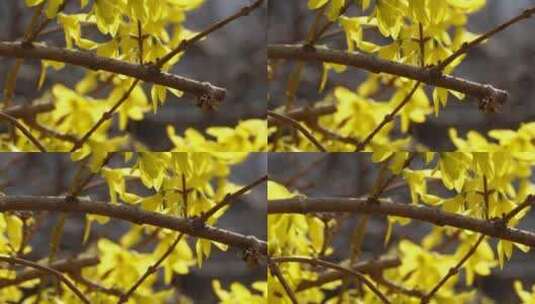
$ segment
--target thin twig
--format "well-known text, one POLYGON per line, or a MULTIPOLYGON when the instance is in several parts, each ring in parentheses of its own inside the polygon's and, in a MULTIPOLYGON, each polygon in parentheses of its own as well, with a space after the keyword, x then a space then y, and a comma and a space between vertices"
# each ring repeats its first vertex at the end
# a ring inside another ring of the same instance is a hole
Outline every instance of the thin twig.
POLYGON ((94 124, 92 128, 85 133, 83 137, 74 144, 70 152, 74 152, 83 146, 83 145, 91 136, 103 123, 112 118, 115 112, 128 98, 135 87, 138 83, 140 79, 135 79, 128 89, 116 103, 108 111, 104 112, 100 119, 94 124))
POLYGON ((73 280, 82 284, 85 285, 91 289, 97 290, 97 291, 117 297, 121 297, 124 293, 120 290, 115 288, 111 288, 105 287, 82 276, 81 274, 77 273, 72 273, 68 275, 73 279, 73 280))
POLYGON ((359 152, 363 150, 371 141, 375 136, 384 126, 393 121, 398 112, 409 102, 419 86, 421 82, 419 80, 411 90, 401 102, 391 113, 387 114, 378 126, 361 142, 357 146, 355 152, 359 152))
MULTIPOLYGON (((330 115, 336 112, 337 108, 336 105, 318 105, 320 106, 309 107, 297 108, 285 113, 286 116, 291 118, 297 121, 310 121, 326 115, 330 115)), ((272 118, 268 118, 268 126, 281 124, 278 120, 272 118)))
MULTIPOLYGON (((290 73, 288 78, 286 92, 286 96, 287 98, 284 111, 286 112, 291 111, 295 102, 297 92, 301 79, 302 73, 304 66, 304 62, 300 61, 299 60, 290 73)), ((322 16, 326 8, 326 5, 317 11, 313 22, 308 31, 305 44, 307 44, 314 39, 315 33, 320 22, 322 16)))
POLYGON ((420 63, 421 67, 425 67, 425 42, 423 30, 423 26, 421 22, 419 24, 419 39, 418 41, 420 49, 420 63))
POLYGON ((28 118, 33 117, 38 114, 53 111, 55 108, 54 104, 50 102, 44 102, 46 103, 25 104, 19 105, 15 105, 8 108, 3 109, 2 111, 7 114, 15 118, 28 118))
MULTIPOLYGON (((399 175, 397 174, 393 174, 382 184, 377 186, 375 190, 373 195, 374 199, 376 199, 380 197, 389 187, 399 175)), ((417 154, 415 153, 409 153, 409 156, 403 165, 402 168, 403 169, 407 168, 415 158, 417 154)))
POLYGON ((357 146, 361 143, 358 140, 351 137, 346 137, 341 135, 321 126, 317 123, 315 122, 307 123, 307 126, 311 129, 319 133, 328 139, 344 143, 349 144, 356 146, 357 146))
POLYGON ((128 291, 119 298, 118 304, 121 304, 127 302, 129 298, 135 291, 149 276, 157 271, 159 267, 163 262, 174 250, 183 237, 185 233, 179 233, 177 237, 160 258, 152 265, 148 267, 146 271, 134 284, 128 291))
POLYGON ((492 36, 504 30, 510 26, 516 23, 525 19, 529 19, 535 12, 535 7, 524 10, 520 15, 519 15, 504 23, 482 35, 468 43, 463 44, 462 47, 452 54, 447 58, 435 67, 437 70, 441 71, 452 62, 460 56, 475 46, 490 38, 492 36))
POLYGON ((508 213, 504 215, 502 219, 504 223, 508 223, 513 218, 524 209, 529 207, 535 203, 535 195, 529 195, 524 201, 524 202, 518 205, 512 210, 508 213))
POLYGON ((23 125, 16 119, 2 111, 0 111, 0 119, 8 121, 9 123, 21 131, 34 145, 38 148, 40 152, 46 152, 46 150, 44 146, 32 135, 30 131, 26 129, 27 128, 23 125))
POLYGON ((431 300, 434 295, 450 278, 458 273, 463 265, 476 251, 478 247, 484 239, 486 235, 482 234, 476 242, 457 264, 453 267, 449 269, 448 273, 437 283, 431 291, 422 298, 421 303, 426 304, 431 300))
POLYGON ((299 303, 297 299, 297 297, 289 284, 284 277, 280 269, 276 263, 270 262, 269 261, 268 266, 269 268, 271 273, 277 278, 283 287, 287 294, 293 304, 297 304, 299 303))
POLYGON ((161 67, 167 62, 175 56, 193 44, 215 31, 222 28, 226 25, 239 18, 247 15, 254 10, 260 6, 265 0, 257 0, 252 4, 244 7, 234 14, 214 24, 205 30, 197 34, 193 37, 189 39, 182 40, 178 47, 171 51, 163 57, 156 62, 155 67, 161 67))
MULTIPOLYGON (((132 286, 125 294, 120 297, 118 304, 127 302, 129 298, 135 291, 149 276, 157 271, 160 266, 169 255, 174 251, 176 247, 183 237, 185 233, 179 233, 175 240, 168 248, 164 253, 153 265, 149 266, 145 272, 132 286)), ((188 192, 185 174, 182 174, 182 188, 181 192, 183 201, 185 207, 184 215, 187 219, 188 192)))
POLYGON ((303 127, 300 123, 293 119, 281 114, 272 111, 268 111, 268 116, 270 116, 280 121, 290 125, 301 132, 308 140, 312 142, 317 149, 323 152, 327 152, 327 151, 318 140, 313 137, 307 129, 303 127))
MULTIPOLYGON (((354 265, 350 268, 361 273, 379 273, 386 269, 393 268, 397 267, 401 265, 401 260, 398 258, 380 258, 382 259, 359 262, 354 265)), ((343 278, 345 274, 338 271, 330 270, 323 273, 319 274, 317 278, 313 281, 305 280, 300 283, 296 288, 296 292, 302 291, 310 288, 319 287, 323 285, 343 278)))
POLYGON ((137 38, 138 45, 139 63, 141 65, 143 65, 143 57, 144 53, 143 48, 143 43, 142 28, 141 21, 138 20, 137 24, 138 34, 136 38, 137 38))
MULTIPOLYGON (((58 271, 68 273, 79 271, 81 268, 93 266, 97 265, 99 262, 99 258, 95 256, 90 257, 82 257, 75 259, 69 259, 59 260, 51 264, 45 265, 58 271)), ((3 288, 15 285, 18 285, 24 282, 38 278, 48 274, 39 269, 29 269, 21 272, 17 274, 15 278, 11 279, 0 279, 0 288, 3 288)))
POLYGON ((425 295, 422 291, 415 289, 410 289, 403 286, 390 281, 379 275, 380 276, 374 276, 374 280, 378 283, 384 286, 393 291, 412 297, 420 298, 420 299, 424 297, 425 295))
POLYGON ((5 256, 0 256, 0 261, 2 261, 11 264, 17 264, 26 266, 41 270, 42 271, 47 272, 55 276, 71 289, 78 297, 84 303, 90 304, 89 300, 85 296, 65 275, 58 271, 50 267, 39 264, 25 259, 13 257, 5 256))
POLYGON ((243 187, 235 192, 227 194, 223 199, 223 200, 201 215, 201 221, 205 221, 212 216, 218 211, 222 208, 233 203, 236 199, 244 194, 248 191, 266 181, 267 181, 268 177, 266 174, 253 182, 243 187))
POLYGON ((336 270, 344 273, 349 274, 355 277, 365 285, 384 303, 390 304, 390 302, 374 284, 374 283, 369 280, 361 273, 356 271, 349 268, 344 267, 337 264, 322 260, 317 258, 306 257, 290 256, 285 257, 272 257, 271 261, 278 263, 295 262, 300 263, 304 263, 316 266, 318 265, 336 270))
MULTIPOLYGON (((314 45, 317 41, 318 40, 322 38, 327 30, 333 25, 337 22, 338 18, 335 18, 337 19, 327 21, 318 32, 314 33, 314 35, 312 39, 307 43, 310 45, 314 45)), ((349 8, 353 2, 354 1, 348 1, 340 10, 338 14, 338 17, 343 15, 349 8)))
MULTIPOLYGON (((23 62, 23 59, 17 59, 12 67, 8 73, 6 79, 6 83, 4 89, 4 106, 8 108, 11 104, 16 85, 16 81, 19 70, 23 62)), ((44 3, 41 3, 35 8, 34 13, 24 35, 24 41, 28 43, 32 41, 31 33, 35 31, 34 27, 35 28, 44 6, 44 3)))
POLYGON ((79 140, 76 136, 69 134, 65 133, 61 133, 57 131, 39 123, 38 121, 33 118, 27 118, 29 119, 25 119, 25 121, 29 126, 38 131, 43 135, 49 137, 51 137, 64 141, 75 143, 79 140))

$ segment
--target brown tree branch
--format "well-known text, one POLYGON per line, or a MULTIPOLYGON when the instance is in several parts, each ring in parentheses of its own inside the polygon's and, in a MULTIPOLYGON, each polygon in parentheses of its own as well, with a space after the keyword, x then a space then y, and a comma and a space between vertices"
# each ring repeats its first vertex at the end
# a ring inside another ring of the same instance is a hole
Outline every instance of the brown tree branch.
POLYGON ((290 125, 295 129, 299 131, 319 150, 323 152, 327 152, 327 151, 317 139, 315 139, 313 135, 305 128, 298 122, 293 119, 281 114, 275 113, 277 112, 268 111, 268 116, 270 116, 286 124, 290 125))
POLYGON ((82 198, 78 198, 77 202, 67 202, 65 197, 29 196, 4 196, 0 198, 0 212, 23 210, 30 211, 42 211, 59 212, 81 214, 94 214, 106 216, 127 221, 141 225, 145 224, 169 229, 187 234, 192 236, 206 239, 244 249, 253 249, 264 255, 267 255, 267 243, 258 239, 253 236, 246 236, 238 233, 207 225, 199 225, 198 221, 154 212, 146 211, 132 206, 124 205, 116 205, 109 203, 82 198))
MULTIPOLYGON (((337 23, 338 19, 337 17, 335 20, 327 20, 327 22, 316 32, 314 34, 312 38, 308 43, 310 45, 314 45, 317 41, 318 40, 323 37, 326 32, 333 24, 337 23)), ((353 3, 353 1, 348 1, 340 10, 338 13, 338 17, 343 15, 349 8, 353 3)))
MULTIPOLYGON (((336 105, 318 105, 320 106, 298 108, 285 113, 286 116, 293 119, 297 121, 306 121, 316 119, 319 117, 326 115, 334 114, 337 110, 336 105)), ((270 117, 268 120, 268 126, 283 124, 278 120, 270 117)))
POLYGON ((391 281, 384 278, 385 277, 379 276, 374 276, 374 280, 378 283, 382 285, 395 292, 399 293, 404 294, 411 297, 421 298, 425 297, 425 295, 422 291, 415 289, 410 289, 391 281))
POLYGON ((69 273, 69 276, 75 281, 87 286, 90 290, 96 290, 103 293, 115 296, 116 297, 120 297, 124 294, 123 293, 122 291, 116 288, 111 288, 105 287, 82 276, 81 274, 77 273, 69 273))
MULTIPOLYGON (((47 266, 60 272, 69 273, 79 271, 81 268, 93 266, 97 265, 99 262, 99 258, 95 256, 96 257, 83 257, 75 259, 69 259, 59 260, 47 266)), ((40 269, 30 269, 18 273, 16 277, 12 279, 0 279, 0 288, 16 285, 20 284, 27 281, 42 277, 48 273, 44 272, 40 269)))
POLYGON ((475 97, 479 99, 490 98, 498 104, 502 104, 506 102, 508 93, 506 91, 495 88, 488 84, 481 84, 457 77, 438 73, 432 69, 418 67, 380 59, 373 56, 358 52, 349 52, 329 49, 321 47, 317 47, 313 49, 308 49, 302 45, 268 45, 268 57, 271 59, 290 59, 303 61, 326 62, 351 66, 369 71, 373 73, 385 73, 415 80, 431 85, 456 91, 475 97))
POLYGON ((137 280, 125 294, 121 295, 119 299, 118 304, 126 303, 130 297, 135 291, 149 276, 157 271, 159 267, 164 261, 174 250, 185 234, 180 232, 174 241, 157 261, 147 269, 143 275, 137 280))
MULTIPOLYGON (((4 89, 4 103, 5 107, 9 107, 11 104, 13 96, 15 91, 17 76, 24 59, 18 58, 12 67, 9 71, 6 78, 4 89)), ((23 38, 26 43, 33 41, 32 33, 36 31, 35 27, 37 26, 37 23, 43 9, 45 3, 40 3, 35 9, 31 19, 30 23, 27 28, 23 38)))
POLYGON ((32 118, 28 118, 26 119, 25 120, 26 124, 32 128, 38 131, 43 135, 49 137, 57 138, 57 139, 73 143, 76 143, 79 139, 75 136, 70 134, 62 133, 46 126, 39 123, 39 122, 32 118))
POLYGON ((279 281, 283 287, 286 292, 292 303, 293 304, 297 304, 299 303, 297 299, 297 297, 291 287, 287 281, 284 277, 280 269, 276 263, 270 261, 268 264, 270 271, 279 281))
POLYGON ((74 292, 83 303, 90 304, 89 300, 85 296, 65 275, 58 271, 50 267, 46 266, 27 260, 19 258, 6 256, 0 256, 0 261, 2 261, 11 264, 17 264, 26 266, 34 268, 51 274, 55 276, 74 292))
POLYGON ((357 146, 355 152, 359 152, 363 150, 371 141, 380 130, 384 128, 385 125, 394 120, 396 114, 409 102, 419 86, 420 82, 418 81, 397 107, 390 113, 386 115, 379 125, 361 142, 357 146))
POLYGON ((310 122, 305 124, 311 129, 319 133, 329 140, 339 141, 340 142, 357 146, 361 143, 356 139, 351 137, 346 137, 341 135, 321 126, 316 122, 310 122))
POLYGON ((256 0, 255 2, 247 6, 241 8, 238 12, 214 24, 208 28, 189 39, 182 40, 178 47, 173 50, 157 61, 155 65, 158 67, 161 67, 167 62, 175 56, 203 38, 207 36, 213 32, 222 28, 226 25, 241 17, 248 15, 254 10, 258 8, 265 0, 256 0))
MULTIPOLYGON (((397 267, 401 265, 401 260, 398 258, 382 258, 378 260, 373 260, 356 263, 350 268, 361 273, 377 273, 389 268, 393 268, 397 267)), ((344 279, 345 274, 338 271, 330 270, 318 275, 317 279, 313 281, 309 281, 307 280, 303 281, 297 286, 296 291, 297 292, 312 288, 321 286, 334 281, 344 279)))
POLYGON ((531 207, 535 202, 535 195, 529 195, 522 203, 518 205, 512 210, 508 213, 503 216, 502 220, 503 220, 505 224, 507 223, 519 213, 526 208, 531 207))
POLYGON ((422 304, 427 304, 432 298, 435 294, 450 278, 458 273, 465 262, 474 254, 481 243, 484 240, 485 236, 483 233, 478 239, 475 244, 473 244, 467 253, 463 257, 454 267, 450 268, 446 275, 434 286, 432 290, 423 297, 421 301, 422 304))
POLYGON ((266 181, 267 181, 268 177, 269 176, 265 175, 264 176, 245 186, 235 192, 227 194, 222 201, 218 203, 213 207, 206 212, 201 215, 201 219, 203 222, 213 215, 222 208, 233 203, 236 199, 244 194, 248 191, 266 181))
POLYGON ((15 118, 29 118, 33 117, 38 114, 52 111, 55 107, 53 103, 49 102, 44 103, 39 103, 30 105, 26 104, 12 106, 1 111, 15 118))
MULTIPOLYGON (((175 249, 176 247, 184 236, 184 233, 179 233, 173 242, 156 262, 148 267, 144 274, 129 288, 127 292, 120 297, 118 304, 127 302, 129 298, 135 291, 149 276, 157 271, 159 267, 175 249)), ((186 182, 186 178, 185 173, 181 175, 182 184, 182 188, 181 193, 183 201, 185 208, 184 215, 187 219, 188 194, 188 190, 186 182)))
POLYGON ((223 101, 226 92, 225 89, 213 85, 207 82, 201 82, 161 71, 153 66, 135 64, 111 58, 102 57, 90 52, 73 50, 48 46, 41 43, 34 43, 29 46, 24 45, 20 42, 0 42, 0 56, 22 58, 43 59, 62 62, 80 66, 93 70, 103 70, 109 72, 129 76, 147 82, 153 83, 172 88, 200 97, 205 96, 211 96, 216 101, 223 101))
POLYGON ((287 213, 297 213, 304 214, 309 213, 332 212, 357 213, 404 217, 431 223, 440 226, 449 226, 478 232, 488 236, 494 237, 526 245, 531 247, 535 247, 535 233, 528 231, 504 226, 498 221, 487 221, 447 212, 438 209, 425 206, 419 206, 388 202, 388 200, 376 200, 377 203, 373 203, 367 198, 302 198, 300 199, 290 199, 269 201, 268 206, 268 214, 287 213))
POLYGON ((271 257, 271 262, 282 263, 292 262, 303 263, 308 264, 316 266, 322 266, 328 268, 333 269, 342 273, 351 275, 363 283, 384 303, 389 304, 390 302, 374 284, 361 273, 349 268, 344 267, 337 264, 326 261, 316 258, 308 257, 288 256, 286 257, 271 257))
POLYGON ((103 123, 112 118, 115 112, 128 98, 138 83, 140 79, 135 79, 132 83, 129 88, 125 91, 121 97, 108 111, 104 112, 99 120, 77 141, 75 143, 69 152, 74 152, 81 148, 85 142, 87 142, 91 136, 103 123))
POLYGON ((44 146, 32 135, 30 131, 26 129, 27 128, 16 119, 2 111, 0 111, 0 119, 3 120, 7 121, 12 125, 21 131, 41 152, 46 152, 46 150, 44 146))
POLYGON ((525 19, 529 19, 535 12, 535 7, 524 10, 520 15, 519 15, 504 23, 491 30, 486 33, 481 35, 475 39, 467 43, 463 44, 461 48, 460 48, 443 61, 436 66, 436 70, 437 69, 441 71, 452 62, 460 56, 468 51, 475 46, 480 44, 484 41, 488 39, 492 36, 504 30, 510 26, 516 23, 525 19))

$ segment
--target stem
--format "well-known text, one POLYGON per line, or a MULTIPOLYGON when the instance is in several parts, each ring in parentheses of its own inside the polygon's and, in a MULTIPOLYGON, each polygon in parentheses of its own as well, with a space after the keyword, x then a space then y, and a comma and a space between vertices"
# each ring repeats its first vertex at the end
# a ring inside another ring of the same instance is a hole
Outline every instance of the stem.
POLYGON ((480 44, 484 41, 488 39, 492 36, 504 30, 510 26, 516 23, 525 19, 529 19, 535 12, 535 7, 524 10, 520 15, 519 15, 504 23, 491 30, 468 43, 463 44, 462 47, 452 54, 447 58, 435 67, 437 70, 441 71, 452 62, 460 56, 465 53, 472 48, 480 44))
POLYGON ((488 84, 481 84, 464 79, 448 75, 442 75, 431 69, 418 67, 381 59, 359 52, 348 52, 317 47, 313 50, 308 50, 301 45, 268 45, 268 58, 273 59, 291 59, 303 61, 328 62, 351 66, 369 71, 373 73, 385 73, 415 80, 431 85, 457 91, 480 99, 487 98, 491 98, 502 105, 507 99, 507 92, 503 90, 497 89, 488 84))
POLYGON ((128 98, 135 87, 138 83, 140 79, 136 79, 130 86, 120 99, 113 105, 111 109, 105 112, 101 117, 85 135, 78 141, 74 144, 70 152, 74 152, 83 146, 83 145, 91 136, 103 123, 112 118, 115 112, 128 98))
POLYGON ((33 43, 31 47, 24 46, 22 42, 0 42, 0 56, 23 58, 42 59, 57 61, 79 66, 94 70, 103 70, 111 73, 120 74, 148 82, 165 86, 189 93, 199 97, 207 95, 212 96, 219 101, 223 100, 226 92, 224 88, 217 87, 207 82, 203 82, 160 71, 149 65, 141 65, 106 57, 102 57, 90 52, 73 50, 48 46, 41 43, 33 43))
MULTIPOLYGON (((309 121, 325 115, 329 115, 335 113, 337 109, 335 105, 319 105, 319 106, 299 108, 290 111, 284 114, 287 116, 297 121, 309 121)), ((275 125, 279 125, 282 123, 277 120, 272 118, 268 118, 268 126, 275 125)))
POLYGON ((271 111, 268 111, 268 116, 270 116, 280 121, 290 125, 301 132, 310 142, 312 142, 317 149, 323 152, 327 152, 327 151, 318 140, 313 137, 307 129, 303 127, 300 123, 293 119, 284 115, 271 111))
POLYGON ((428 303, 434 295, 450 278, 458 273, 463 265, 476 251, 478 247, 484 239, 486 235, 482 234, 471 248, 455 266, 449 269, 448 273, 437 283, 431 291, 422 298, 421 303, 424 304, 428 303))
POLYGON ((339 265, 334 263, 328 262, 317 258, 305 257, 290 256, 286 257, 272 257, 271 261, 278 263, 293 262, 304 263, 316 266, 318 265, 336 270, 343 273, 352 275, 367 286, 372 292, 376 294, 378 298, 382 300, 383 303, 389 304, 390 302, 372 282, 366 278, 363 274, 356 271, 339 265))
POLYGON ((163 262, 174 250, 184 235, 184 233, 180 233, 175 240, 168 248, 165 252, 153 265, 149 266, 145 273, 138 279, 135 283, 125 294, 121 295, 117 304, 121 304, 127 302, 129 298, 142 283, 146 279, 152 274, 156 272, 158 268, 163 262))
POLYGON ((16 105, 12 106, 8 108, 3 109, 3 112, 15 118, 28 118, 33 117, 38 114, 43 113, 49 112, 55 109, 54 103, 49 102, 41 103, 29 105, 30 104, 16 105))
POLYGON ((222 28, 226 25, 239 18, 247 15, 254 10, 260 6, 265 0, 257 0, 252 4, 244 7, 234 14, 214 24, 208 28, 189 39, 182 40, 178 47, 173 50, 157 61, 155 65, 160 68, 161 67, 175 56, 193 44, 215 31, 222 28))
POLYGON ((49 273, 55 276, 71 289, 80 299, 83 303, 90 304, 89 300, 85 297, 83 293, 68 279, 60 272, 50 267, 46 266, 27 260, 19 258, 6 256, 0 256, 0 261, 2 261, 11 264, 16 264, 23 265, 37 269, 41 270, 41 271, 49 273))
MULTIPOLYGON (((67 273, 79 271, 81 268, 93 266, 97 265, 99 262, 99 258, 95 256, 96 257, 85 257, 74 259, 59 260, 47 266, 58 271, 67 273)), ((0 279, 0 289, 11 286, 20 284, 27 281, 42 277, 48 273, 44 272, 40 269, 32 269, 30 270, 26 270, 18 273, 16 277, 12 279, 0 279)))
POLYGON ((433 208, 419 205, 413 205, 393 203, 388 200, 380 199, 374 200, 379 203, 370 203, 370 198, 302 198, 296 199, 273 200, 268 202, 268 214, 289 213, 305 214, 310 213, 328 212, 343 213, 358 213, 405 217, 430 223, 441 226, 450 226, 481 233, 485 235, 526 245, 531 247, 535 247, 535 233, 525 230, 506 227, 497 223, 448 212, 443 211, 437 208, 433 208))
POLYGON ((389 123, 394 120, 395 115, 409 102, 419 86, 421 82, 419 80, 411 90, 402 101, 391 113, 386 115, 381 123, 361 142, 360 142, 355 151, 356 152, 361 152, 371 141, 375 136, 383 127, 389 123))
POLYGON ((44 146, 33 136, 29 130, 16 119, 6 113, 2 111, 0 111, 0 119, 8 121, 9 123, 21 131, 34 145, 38 148, 40 152, 46 152, 46 150, 44 146))
POLYGON ((237 191, 231 194, 227 194, 222 201, 218 203, 206 212, 201 215, 201 220, 204 222, 222 208, 233 203, 237 198, 243 195, 250 190, 255 187, 262 183, 267 181, 268 177, 269 176, 265 175, 260 178, 249 184, 243 187, 237 191))
MULTIPOLYGON (((364 262, 360 262, 353 265, 351 268, 352 269, 361 273, 375 273, 380 272, 386 269, 393 268, 397 267, 401 265, 401 260, 398 258, 382 258, 378 260, 372 260, 364 262)), ((343 278, 345 274, 338 271, 327 271, 324 273, 320 274, 316 280, 312 281, 303 281, 297 286, 296 291, 297 292, 316 287, 319 287, 323 285, 343 278)))
POLYGON ((293 304, 297 304, 299 303, 295 294, 289 284, 284 277, 280 269, 276 263, 270 262, 268 265, 271 272, 279 281, 283 287, 287 294, 293 304))
POLYGON ((210 240, 246 250, 254 249, 264 255, 267 255, 267 243, 258 239, 253 236, 248 236, 227 230, 208 225, 198 225, 198 221, 190 219, 155 212, 145 211, 135 207, 126 205, 115 205, 108 202, 96 201, 84 198, 79 198, 75 203, 66 203, 66 197, 62 196, 57 197, 47 196, 0 196, 0 212, 13 211, 45 211, 61 213, 90 214, 101 215, 134 223, 140 225, 145 224, 165 228, 193 236, 210 240))
POLYGON ((506 224, 507 223, 520 212, 524 209, 531 206, 535 201, 535 195, 529 195, 525 200, 525 201, 517 206, 512 210, 510 212, 503 216, 503 220, 506 224))

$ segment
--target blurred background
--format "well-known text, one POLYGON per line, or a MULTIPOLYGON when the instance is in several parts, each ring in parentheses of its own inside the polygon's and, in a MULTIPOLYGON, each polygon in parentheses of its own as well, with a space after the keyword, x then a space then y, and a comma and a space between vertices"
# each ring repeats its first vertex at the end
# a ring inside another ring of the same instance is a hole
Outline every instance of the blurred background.
MULTIPOLYGON (((70 155, 66 153, 0 153, 0 191, 7 195, 61 195, 66 192, 79 165, 70 160, 70 155)), ((216 299, 212 287, 212 280, 216 279, 220 280, 223 288, 229 290, 231 282, 239 282, 250 288, 250 283, 267 278, 264 266, 251 267, 243 259, 243 254, 241 250, 230 248, 225 253, 213 246, 212 255, 203 264, 202 268, 192 266, 188 275, 175 276, 171 284, 179 294, 192 299, 196 303, 215 303, 216 299)), ((261 240, 267 240, 265 199, 266 195, 266 187, 265 183, 256 187, 246 195, 242 196, 218 221, 216 226, 246 235, 253 235, 261 240)), ((68 214, 63 235, 59 250, 58 258, 67 258, 83 252, 100 238, 117 240, 132 226, 126 221, 111 220, 107 225, 93 224, 89 240, 83 246, 82 239, 85 220, 83 216, 68 214)), ((33 251, 26 257, 31 260, 38 260, 49 255, 52 230, 58 219, 59 214, 47 213, 40 213, 36 232, 30 243, 33 251)), ((229 181, 241 185, 249 184, 267 173, 267 155, 260 153, 252 153, 244 162, 232 167, 229 181)), ((91 182, 92 187, 80 194, 95 200, 109 200, 107 186, 98 174, 91 182)), ((129 182, 126 189, 130 192, 150 194, 140 182, 129 182)), ((124 166, 122 156, 116 155, 110 160, 109 167, 114 168, 124 166)), ((149 252, 154 249, 155 242, 148 242, 148 246, 138 249, 143 252, 149 252)), ((196 238, 188 238, 190 246, 194 251, 196 238)), ((162 288, 162 280, 155 287, 162 288)))
MULTIPOLYGON (((371 153, 271 153, 268 158, 270 179, 288 186, 291 191, 296 190, 309 197, 356 197, 363 196, 369 193, 377 178, 380 165, 371 162, 371 153)), ((531 265, 535 256, 533 251, 525 253, 514 248, 512 257, 501 270, 497 266, 489 276, 476 277, 473 287, 478 289, 484 295, 499 303, 520 303, 513 286, 513 281, 518 280, 523 282, 524 289, 531 290, 531 286, 535 283, 535 271, 531 265)), ((364 260, 378 257, 397 244, 400 239, 407 239, 417 243, 433 228, 430 224, 414 220, 409 225, 403 226, 397 224, 393 226, 392 233, 388 248, 383 247, 387 224, 384 216, 371 216, 369 221, 362 248, 364 260)), ((340 261, 347 258, 350 254, 350 248, 349 244, 353 229, 360 217, 356 214, 347 216, 343 222, 333 241, 334 255, 328 260, 340 261)), ((389 197, 398 203, 410 202, 410 192, 408 187, 402 187, 401 179, 397 177, 391 185, 397 187, 391 191, 385 192, 382 197, 389 197)), ((518 228, 535 231, 535 216, 534 212, 529 212, 519 223, 518 228)), ((428 192, 446 196, 443 187, 438 183, 427 182, 428 192)), ((423 169, 423 163, 421 157, 417 157, 411 162, 410 169, 423 169)), ((455 249, 455 241, 448 246, 444 247, 445 252, 450 252, 455 249)), ((496 255, 496 239, 491 239, 490 243, 496 255)), ((484 303, 480 297, 475 303, 484 303)), ((427 169, 434 165, 426 165, 427 169)))
MULTIPOLYGON (((166 125, 175 125, 178 134, 182 135, 187 128, 205 129, 210 126, 236 126, 240 120, 264 117, 266 105, 265 97, 267 93, 265 44, 266 38, 266 4, 247 16, 241 17, 192 46, 170 72, 183 76, 210 83, 227 89, 227 96, 218 110, 207 113, 199 110, 189 95, 179 99, 172 94, 167 94, 168 98, 164 106, 160 107, 157 113, 148 112, 144 120, 129 124, 129 132, 152 149, 160 151, 168 150, 171 144, 167 138, 166 125)), ((83 75, 83 68, 68 66, 59 72, 50 69, 44 85, 38 92, 36 89, 40 71, 40 62, 36 60, 25 60, 18 75, 14 101, 17 104, 29 103, 44 94, 54 83, 61 83, 72 87, 83 75)), ((200 8, 187 14, 185 24, 186 28, 199 33, 216 22, 237 12, 241 7, 251 4, 251 0, 206 0, 200 8)), ((28 8, 22 0, 0 1, 0 40, 12 41, 21 38, 34 11, 28 8)), ((43 41, 51 45, 61 47, 65 46, 63 31, 52 31, 50 34, 39 36, 37 41, 43 41)), ((10 58, 0 57, 0 88, 4 87, 6 74, 14 63, 14 59, 10 58)), ((80 1, 69 1, 65 11, 69 13, 80 13, 80 1)), ((95 35, 98 31, 94 28, 84 27, 83 36, 95 35)), ((45 32, 58 27, 55 22, 45 28, 45 32)), ((145 93, 150 99, 150 85, 145 84, 145 93)), ((87 12, 90 4, 81 12, 87 12)), ((102 95, 106 96, 108 92, 103 90, 102 95)))
MULTIPOLYGON (((518 129, 523 122, 535 121, 535 75, 533 71, 535 64, 535 40, 531 38, 535 33, 535 17, 517 23, 505 31, 496 35, 486 43, 470 51, 461 65, 455 70, 454 74, 481 83, 489 83, 494 86, 508 91, 510 95, 507 103, 499 113, 489 114, 481 112, 473 100, 460 102, 450 95, 448 105, 440 111, 439 117, 430 114, 426 123, 417 125, 413 124, 410 131, 415 137, 417 141, 426 145, 433 151, 454 149, 448 136, 448 128, 455 127, 463 137, 468 130, 474 130, 485 133, 489 130, 500 128, 518 129)), ((299 43, 303 41, 314 19, 315 12, 307 9, 307 1, 295 1, 273 0, 269 2, 269 12, 268 43, 299 43)), ((318 93, 322 70, 321 64, 307 63, 303 72, 301 84, 297 93, 297 105, 304 106, 322 100, 337 86, 342 85, 354 90, 364 79, 367 72, 351 68, 342 74, 330 73, 327 85, 323 93, 318 93)), ((507 1, 487 0, 487 5, 481 10, 469 16, 467 29, 475 33, 483 33, 516 16, 524 9, 535 6, 535 0, 513 0, 507 1)), ((295 61, 276 64, 276 73, 269 86, 270 98, 268 105, 269 110, 285 104, 286 98, 285 92, 289 73, 295 65, 295 61)), ((340 33, 319 41, 319 44, 323 44, 335 49, 347 50, 344 34, 340 33)), ((364 13, 353 4, 346 15, 351 16, 368 15, 368 11, 364 13)), ((364 37, 373 41, 379 37, 371 31, 367 31, 364 37)), ((386 90, 378 96, 384 100, 392 95, 386 90)), ((335 33, 341 28, 334 26, 326 33, 335 33)))

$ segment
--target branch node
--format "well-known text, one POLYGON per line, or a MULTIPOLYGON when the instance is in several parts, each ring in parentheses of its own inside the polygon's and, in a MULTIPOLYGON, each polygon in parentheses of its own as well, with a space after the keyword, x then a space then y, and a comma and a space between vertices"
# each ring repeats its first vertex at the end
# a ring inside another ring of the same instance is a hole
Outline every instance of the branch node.
POLYGON ((435 81, 442 77, 443 73, 442 74, 442 70, 440 67, 440 61, 437 65, 431 66, 427 68, 429 75, 430 80, 435 81))
POLYGON ((316 48, 312 43, 308 42, 303 45, 303 51, 308 52, 315 52, 316 50, 316 48))
POLYGON ((204 82, 202 83, 205 88, 205 93, 201 94, 197 99, 196 103, 198 107, 205 111, 209 111, 216 110, 220 104, 221 104, 225 97, 226 92, 224 91, 217 90, 213 85, 208 82, 204 82))
POLYGON ((160 74, 161 71, 159 66, 155 63, 153 62, 149 62, 151 63, 146 64, 146 69, 148 74, 151 75, 156 75, 160 74))
POLYGON ((72 195, 67 195, 65 198, 65 203, 72 204, 78 203, 79 201, 79 200, 76 196, 72 195))
POLYGON ((195 216, 190 219, 192 226, 191 226, 194 231, 199 231, 205 228, 206 226, 205 221, 202 217, 196 216, 195 216))

